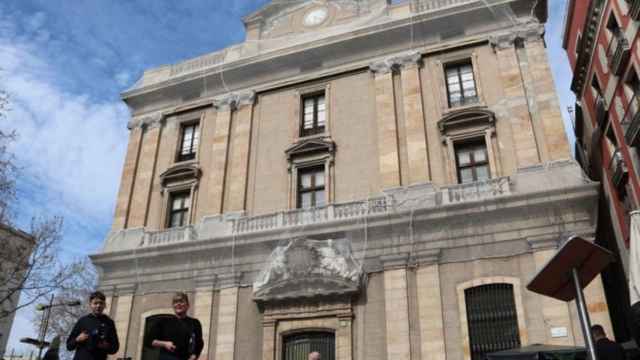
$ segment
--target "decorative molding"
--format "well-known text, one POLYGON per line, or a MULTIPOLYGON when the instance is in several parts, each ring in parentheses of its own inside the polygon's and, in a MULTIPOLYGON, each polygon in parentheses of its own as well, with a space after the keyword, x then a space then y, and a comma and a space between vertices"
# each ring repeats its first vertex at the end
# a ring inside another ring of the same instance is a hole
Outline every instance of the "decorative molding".
POLYGON ((201 169, 196 162, 191 162, 187 163, 179 163, 172 166, 159 175, 161 186, 163 191, 173 185, 177 184, 182 185, 195 183, 197 184, 202 173, 201 169))
POLYGON ((218 110, 223 111, 233 111, 238 109, 246 105, 253 105, 255 101, 255 91, 247 91, 245 92, 235 93, 231 93, 223 97, 213 100, 213 104, 218 110))
POLYGON ((216 275, 208 275, 210 276, 205 276, 196 278, 195 281, 195 285, 196 291, 214 290, 212 289, 214 289, 216 285, 217 277, 216 275))
POLYGON ((130 131, 131 130, 138 127, 143 128, 149 127, 150 128, 156 128, 161 126, 163 122, 164 118, 163 113, 160 111, 155 112, 134 117, 128 122, 127 127, 130 131))
POLYGON ((422 54, 417 51, 410 51, 412 52, 403 53, 372 62, 370 63, 369 68, 374 73, 386 74, 397 68, 401 68, 413 66, 420 66, 422 59, 422 54))
POLYGON ((418 266, 424 266, 438 264, 440 259, 441 249, 427 249, 425 250, 418 251, 413 254, 413 258, 418 266))
POLYGON ((130 295, 135 294, 137 288, 137 284, 135 283, 127 283, 125 284, 121 284, 117 285, 116 289, 116 293, 120 296, 125 295, 130 295))
POLYGON ((543 235, 540 235, 527 237, 526 240, 532 250, 536 251, 548 249, 554 249, 558 248, 559 243, 561 239, 555 234, 547 234, 543 235))
POLYGON ((328 154, 333 158, 333 154, 335 153, 336 147, 335 143, 331 139, 325 138, 312 138, 310 139, 303 139, 293 144, 286 149, 285 153, 289 162, 294 158, 299 157, 310 155, 319 154, 319 153, 328 154))
POLYGON ((381 60, 370 63, 369 68, 373 73, 380 74, 387 74, 392 71, 395 64, 389 61, 391 59, 384 59, 386 60, 381 60))
POLYGON ((240 286, 241 280, 243 276, 243 272, 233 272, 229 273, 216 275, 217 282, 215 286, 219 289, 238 287, 240 286))
POLYGON ((398 66, 402 68, 415 66, 419 66, 422 61, 422 55, 419 51, 411 52, 397 56, 392 59, 398 66))
POLYGON ((483 106, 475 106, 477 107, 466 108, 450 112, 437 122, 439 130, 442 134, 446 134, 450 129, 467 127, 471 126, 475 126, 479 124, 484 124, 490 127, 495 126, 496 117, 494 112, 483 106))
POLYGON ((404 252, 396 254, 383 255, 379 258, 385 271, 386 270, 400 268, 404 268, 407 266, 409 258, 409 253, 404 252))

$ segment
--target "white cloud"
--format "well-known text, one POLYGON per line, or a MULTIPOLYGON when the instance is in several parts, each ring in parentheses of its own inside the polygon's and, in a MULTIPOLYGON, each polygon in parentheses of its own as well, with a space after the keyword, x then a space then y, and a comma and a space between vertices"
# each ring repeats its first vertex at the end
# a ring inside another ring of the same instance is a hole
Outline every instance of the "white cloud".
POLYGON ((130 84, 131 78, 132 76, 130 72, 126 70, 125 70, 118 72, 115 76, 115 78, 117 82, 120 86, 124 87, 130 84))

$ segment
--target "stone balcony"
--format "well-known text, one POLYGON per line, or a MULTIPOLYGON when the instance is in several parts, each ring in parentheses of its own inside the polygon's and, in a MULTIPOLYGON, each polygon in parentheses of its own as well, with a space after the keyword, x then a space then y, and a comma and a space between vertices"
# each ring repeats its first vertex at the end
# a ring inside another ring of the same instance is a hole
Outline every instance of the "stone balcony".
POLYGON ((150 231, 140 228, 122 230, 110 234, 105 243, 104 252, 149 248, 194 241, 239 236, 265 235, 273 232, 302 231, 312 227, 320 227, 325 226, 329 229, 341 224, 356 222, 368 219, 372 220, 381 216, 406 213, 428 209, 444 209, 448 206, 475 206, 479 203, 526 193, 544 192, 564 187, 583 185, 589 182, 574 161, 560 161, 521 169, 513 176, 496 178, 478 182, 439 187, 429 183, 389 189, 385 190, 382 195, 359 201, 329 204, 325 206, 306 209, 295 209, 254 216, 245 216, 241 213, 228 213, 220 215, 205 217, 197 224, 184 227, 155 231, 150 231))

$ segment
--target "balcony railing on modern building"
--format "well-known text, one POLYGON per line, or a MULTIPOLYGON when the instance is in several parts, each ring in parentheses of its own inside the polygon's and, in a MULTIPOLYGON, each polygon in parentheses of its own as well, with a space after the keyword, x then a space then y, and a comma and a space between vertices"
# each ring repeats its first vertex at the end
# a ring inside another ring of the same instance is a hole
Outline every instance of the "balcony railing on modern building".
POLYGON ((604 130, 606 126, 608 117, 608 113, 607 106, 605 102, 603 97, 599 94, 595 101, 596 113, 596 121, 600 129, 604 130))
POLYGON ((637 21, 640 20, 640 0, 626 0, 627 3, 629 7, 629 11, 628 14, 630 18, 637 21))
POLYGON ((612 175, 612 181, 614 185, 617 189, 622 189, 625 185, 627 180, 628 174, 628 170, 620 149, 617 149, 613 154, 609 165, 609 169, 612 175))
POLYGON ((607 49, 607 58, 613 74, 617 76, 621 75, 625 69, 630 57, 630 46, 622 30, 616 29, 613 33, 607 49))
POLYGON ((635 146, 639 144, 640 124, 640 93, 636 92, 631 98, 631 100, 625 110, 625 112, 621 122, 621 125, 624 131, 626 143, 630 146, 635 146))

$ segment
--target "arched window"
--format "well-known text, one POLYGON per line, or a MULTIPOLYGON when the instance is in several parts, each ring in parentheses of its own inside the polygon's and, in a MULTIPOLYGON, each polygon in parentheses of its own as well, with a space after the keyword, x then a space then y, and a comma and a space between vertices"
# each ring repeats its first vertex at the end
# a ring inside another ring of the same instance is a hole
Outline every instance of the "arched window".
POLYGON ((312 332, 298 333, 286 336, 283 341, 283 360, 307 360, 309 352, 317 351, 321 354, 322 360, 335 360, 335 334, 331 332, 321 331, 314 331, 312 332))
POLYGON ((483 360, 486 353, 520 347, 521 344, 513 289, 513 285, 506 283, 495 283, 468 288, 464 290, 471 355, 471 360, 483 360))
POLYGON ((152 341, 153 340, 148 338, 152 328, 161 320, 167 318, 171 318, 175 316, 171 314, 161 314, 157 315, 153 315, 146 318, 144 324, 144 338, 142 350, 141 360, 157 360, 159 355, 159 351, 157 348, 153 348, 149 346, 152 341))

